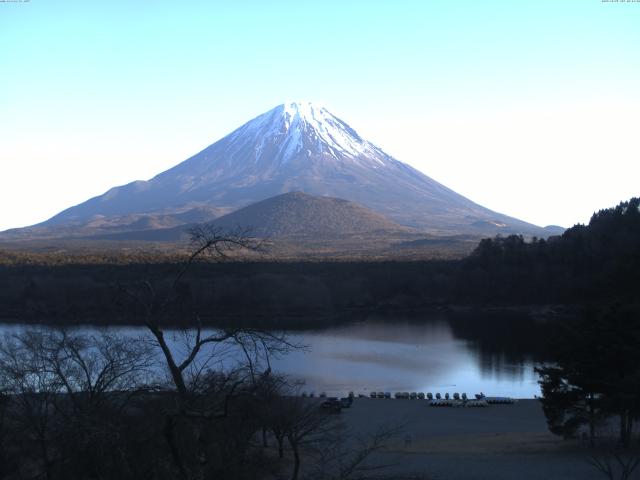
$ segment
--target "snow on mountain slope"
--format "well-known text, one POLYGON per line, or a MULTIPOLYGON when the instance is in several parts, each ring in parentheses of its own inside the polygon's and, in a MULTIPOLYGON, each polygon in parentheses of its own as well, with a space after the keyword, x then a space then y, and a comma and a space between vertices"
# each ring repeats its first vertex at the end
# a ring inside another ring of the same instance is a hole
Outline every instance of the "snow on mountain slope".
POLYGON ((231 211, 282 193, 300 191, 314 195, 337 197, 356 202, 388 217, 399 224, 419 228, 432 233, 476 233, 481 234, 517 232, 544 235, 544 229, 486 209, 451 190, 408 165, 395 159, 361 137, 351 127, 324 108, 307 102, 294 102, 281 105, 255 118, 187 160, 147 181, 139 181, 111 189, 106 193, 62 212, 43 224, 48 226, 87 222, 96 215, 115 216, 153 212, 158 213, 195 206, 209 206, 231 211))

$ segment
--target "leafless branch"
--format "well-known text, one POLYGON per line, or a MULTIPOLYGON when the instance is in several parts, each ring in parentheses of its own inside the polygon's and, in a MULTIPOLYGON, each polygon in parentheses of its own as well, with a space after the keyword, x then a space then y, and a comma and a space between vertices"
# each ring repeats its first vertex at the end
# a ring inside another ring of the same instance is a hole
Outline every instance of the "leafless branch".
POLYGON ((625 453, 613 450, 600 455, 596 454, 592 454, 587 457, 587 462, 593 467, 607 478, 611 480, 626 480, 630 479, 637 467, 640 466, 640 454, 629 452, 625 453))

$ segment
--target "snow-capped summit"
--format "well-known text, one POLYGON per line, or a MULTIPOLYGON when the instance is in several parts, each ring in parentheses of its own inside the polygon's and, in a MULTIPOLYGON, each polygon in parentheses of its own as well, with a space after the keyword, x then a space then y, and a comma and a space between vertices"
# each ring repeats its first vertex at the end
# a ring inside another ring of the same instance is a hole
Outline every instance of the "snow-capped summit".
POLYGON ((111 217, 150 213, 157 214, 184 212, 194 208, 215 209, 222 212, 228 212, 283 193, 300 191, 308 194, 341 198, 364 205, 402 225, 416 227, 432 233, 476 233, 517 232, 544 235, 543 229, 489 210, 467 199, 406 164, 395 159, 362 137, 345 122, 323 107, 309 102, 288 102, 258 116, 190 158, 147 181, 139 181, 113 188, 104 194, 62 212, 43 224, 47 226, 85 223, 98 216, 111 217))
POLYGON ((285 128, 288 132, 293 129, 297 131, 312 131, 311 135, 317 140, 317 147, 321 149, 326 146, 329 153, 335 156, 339 153, 355 157, 375 148, 364 140, 344 122, 333 115, 324 107, 308 102, 292 102, 283 104, 282 114, 285 122, 285 128))
POLYGON ((375 155, 383 152, 373 145, 363 139, 343 121, 331 114, 326 108, 310 102, 287 102, 259 116, 235 131, 230 135, 235 147, 240 146, 248 142, 253 144, 255 161, 260 162, 267 154, 269 163, 275 159, 281 163, 287 163, 300 153, 309 158, 312 154, 332 157, 336 159, 343 155, 353 158, 363 155, 375 155), (280 148, 275 153, 264 147, 276 143, 280 148))

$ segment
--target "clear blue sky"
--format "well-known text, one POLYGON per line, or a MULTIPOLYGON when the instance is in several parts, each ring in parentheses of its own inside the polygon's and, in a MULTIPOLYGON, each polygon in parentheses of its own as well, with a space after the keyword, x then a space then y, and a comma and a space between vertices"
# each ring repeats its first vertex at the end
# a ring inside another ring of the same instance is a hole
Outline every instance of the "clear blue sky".
POLYGON ((287 100, 317 100, 387 152, 477 202, 496 210, 542 225, 586 222, 593 211, 640 193, 640 3, 605 3, 600 0, 506 1, 329 1, 144 1, 140 0, 78 1, 32 0, 20 3, 0 3, 0 230, 35 223, 116 185, 149 178, 207 146, 251 118, 287 100))

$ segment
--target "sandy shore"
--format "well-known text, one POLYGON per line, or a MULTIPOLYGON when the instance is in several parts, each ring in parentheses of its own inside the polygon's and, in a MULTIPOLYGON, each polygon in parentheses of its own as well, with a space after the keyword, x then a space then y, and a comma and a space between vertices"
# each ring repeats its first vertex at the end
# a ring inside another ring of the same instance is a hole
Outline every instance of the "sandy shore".
POLYGON ((535 400, 522 400, 513 405, 494 405, 484 408, 430 407, 425 400, 364 399, 356 398, 351 409, 343 409, 342 417, 352 435, 363 436, 385 426, 401 426, 401 431, 386 453, 378 454, 376 461, 394 464, 393 471, 399 473, 418 473, 434 479, 573 479, 599 479, 601 474, 586 462, 589 453, 576 442, 567 442, 549 433, 540 404, 535 400))

